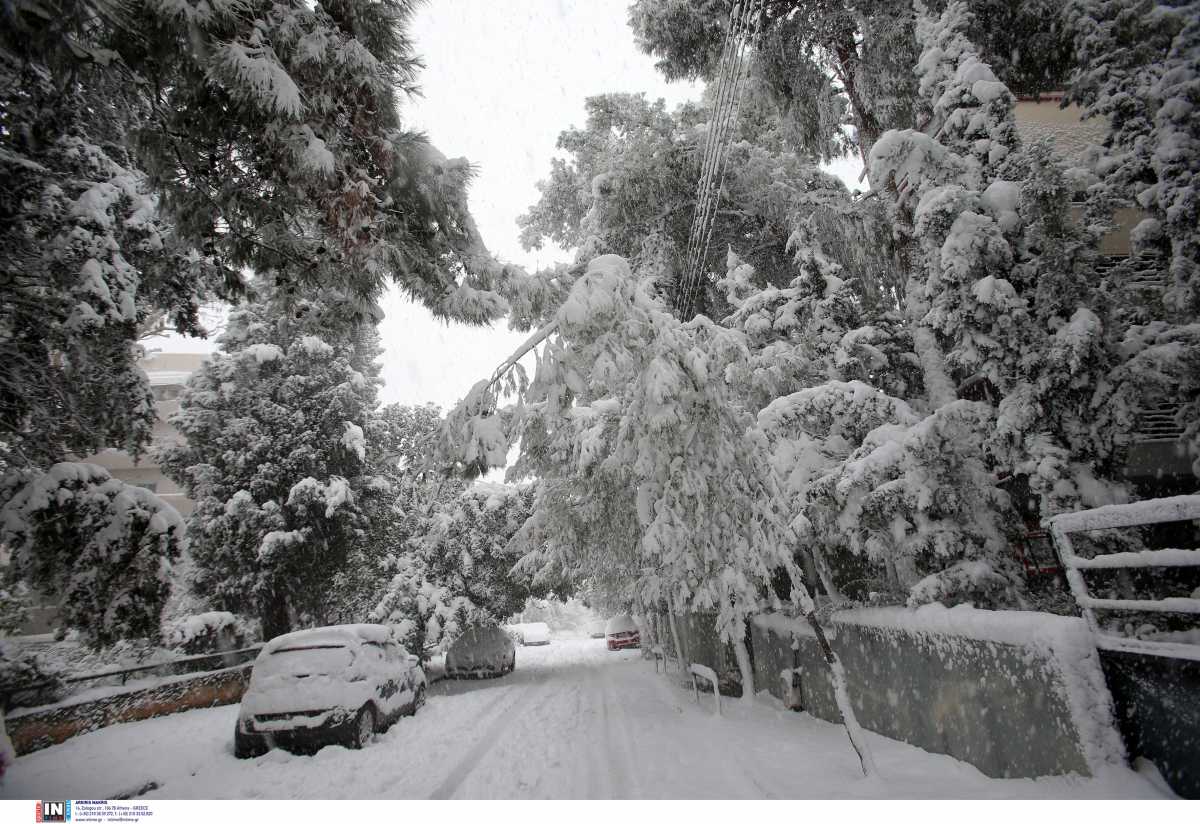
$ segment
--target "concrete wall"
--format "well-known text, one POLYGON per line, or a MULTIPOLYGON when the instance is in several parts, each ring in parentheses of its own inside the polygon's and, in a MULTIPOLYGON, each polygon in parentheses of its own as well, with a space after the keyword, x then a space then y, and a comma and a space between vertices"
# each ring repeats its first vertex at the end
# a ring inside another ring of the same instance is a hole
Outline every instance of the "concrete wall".
MULTIPOLYGON (((741 677, 732 646, 721 639, 716 629, 717 617, 715 613, 696 613, 676 617, 677 626, 687 662, 705 665, 714 670, 720 681, 721 694, 736 696, 741 695, 741 677)), ((673 656, 673 647, 668 637, 663 646, 673 656)))
MULTIPOLYGON (((1121 763, 1124 752, 1112 721, 1111 704, 1094 651, 1078 642, 1086 630, 1079 619, 1034 614, 1048 622, 1045 628, 1030 632, 1021 625, 1031 613, 1015 613, 1013 632, 999 632, 999 641, 978 631, 961 635, 929 627, 897 625, 891 611, 859 610, 851 622, 836 618, 830 639, 848 674, 850 695, 861 725, 879 734, 966 761, 992 777, 1029 777, 1073 773, 1089 775, 1107 763, 1121 763), (871 612, 887 614, 873 627, 871 612)), ((760 615, 751 625, 756 686, 825 720, 841 723, 826 668, 811 630, 794 620, 760 615), (795 670, 795 678, 781 679, 783 670, 795 670)), ((988 613, 989 620, 1007 622, 1005 613, 988 613)))

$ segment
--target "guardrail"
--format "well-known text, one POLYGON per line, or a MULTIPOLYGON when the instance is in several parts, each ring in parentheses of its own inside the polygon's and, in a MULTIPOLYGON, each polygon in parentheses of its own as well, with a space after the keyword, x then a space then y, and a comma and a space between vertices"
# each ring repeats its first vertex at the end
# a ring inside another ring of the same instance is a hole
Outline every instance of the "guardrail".
POLYGON ((703 678, 711 683, 716 705, 717 714, 722 715, 721 701, 718 678, 714 670, 704 665, 692 663, 689 667, 689 671, 692 676, 692 683, 696 701, 699 705, 700 702, 698 686, 696 680, 698 677, 703 678))

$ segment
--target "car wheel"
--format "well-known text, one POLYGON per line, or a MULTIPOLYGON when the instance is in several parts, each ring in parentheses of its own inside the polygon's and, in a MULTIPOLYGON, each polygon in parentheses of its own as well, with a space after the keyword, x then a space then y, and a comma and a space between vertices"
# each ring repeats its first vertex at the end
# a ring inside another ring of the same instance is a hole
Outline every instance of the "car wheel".
POLYGON ((261 755, 265 753, 265 747, 257 740, 241 733, 240 731, 235 731, 235 757, 239 759, 253 758, 261 755))
POLYGON ((375 708, 369 704, 361 709, 356 718, 353 732, 352 749, 361 749, 369 743, 375 732, 377 722, 375 708))
POLYGON ((418 710, 425 705, 426 699, 426 689, 424 685, 420 685, 417 690, 413 703, 413 714, 415 715, 418 710))

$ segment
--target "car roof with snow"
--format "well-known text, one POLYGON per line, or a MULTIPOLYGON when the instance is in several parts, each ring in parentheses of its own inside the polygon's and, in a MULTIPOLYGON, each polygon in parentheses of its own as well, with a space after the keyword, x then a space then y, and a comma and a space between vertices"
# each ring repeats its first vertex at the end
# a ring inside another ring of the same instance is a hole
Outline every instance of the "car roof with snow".
POLYGON ((604 630, 608 633, 632 631, 636 631, 637 627, 634 621, 628 614, 615 616, 609 619, 604 630))
POLYGON ((512 648, 513 644, 508 634, 499 626, 490 625, 473 627, 466 630, 451 644, 450 651, 456 654, 468 652, 475 652, 493 649, 507 650, 512 648))
POLYGON ((270 654, 280 650, 296 646, 320 644, 325 645, 353 645, 361 643, 383 643, 392 639, 392 627, 379 624, 348 624, 300 630, 277 637, 268 642, 263 649, 263 654, 270 654))

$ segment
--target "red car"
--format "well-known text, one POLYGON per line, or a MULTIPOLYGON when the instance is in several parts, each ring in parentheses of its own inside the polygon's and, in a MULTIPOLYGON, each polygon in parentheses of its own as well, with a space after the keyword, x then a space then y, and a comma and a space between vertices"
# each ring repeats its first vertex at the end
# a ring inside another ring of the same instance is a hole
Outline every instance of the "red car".
POLYGON ((607 647, 609 651, 640 647, 640 634, 637 626, 629 615, 621 615, 610 618, 605 629, 605 634, 607 647))

